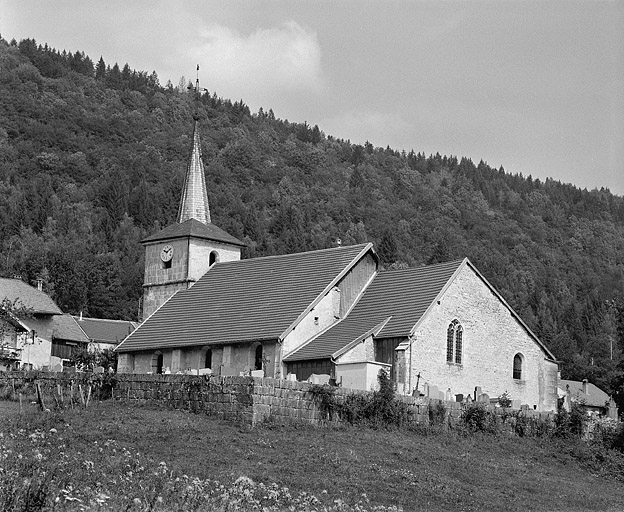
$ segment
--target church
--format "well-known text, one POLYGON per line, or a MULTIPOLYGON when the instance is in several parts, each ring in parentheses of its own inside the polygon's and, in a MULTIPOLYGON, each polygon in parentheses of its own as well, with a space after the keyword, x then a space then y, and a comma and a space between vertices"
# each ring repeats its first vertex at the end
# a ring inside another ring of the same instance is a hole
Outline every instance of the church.
POLYGON ((195 117, 191 152, 176 222, 142 241, 145 248, 143 323, 117 347, 119 373, 182 373, 226 375, 248 375, 305 381, 313 374, 327 375, 332 383, 348 388, 370 390, 376 386, 378 373, 383 368, 393 380, 398 393, 453 400, 472 394, 476 388, 493 399, 506 391, 516 403, 543 412, 557 409, 558 366, 555 357, 468 259, 422 267, 397 270, 380 270, 380 261, 371 243, 292 254, 240 260, 243 243, 211 222, 201 149, 198 121, 195 117))

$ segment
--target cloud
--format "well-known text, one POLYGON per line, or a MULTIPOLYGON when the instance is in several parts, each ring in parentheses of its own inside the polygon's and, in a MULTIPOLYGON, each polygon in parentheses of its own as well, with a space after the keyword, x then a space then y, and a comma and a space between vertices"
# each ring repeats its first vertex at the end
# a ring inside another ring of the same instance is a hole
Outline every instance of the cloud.
POLYGON ((209 89, 223 96, 235 98, 243 98, 246 102, 268 96, 273 97, 281 93, 314 92, 318 91, 324 86, 321 65, 321 49, 315 32, 307 30, 294 21, 289 21, 277 27, 269 28, 261 28, 248 35, 243 35, 227 27, 220 25, 211 25, 200 32, 200 43, 191 50, 191 55, 202 66, 202 75, 207 76, 209 89))

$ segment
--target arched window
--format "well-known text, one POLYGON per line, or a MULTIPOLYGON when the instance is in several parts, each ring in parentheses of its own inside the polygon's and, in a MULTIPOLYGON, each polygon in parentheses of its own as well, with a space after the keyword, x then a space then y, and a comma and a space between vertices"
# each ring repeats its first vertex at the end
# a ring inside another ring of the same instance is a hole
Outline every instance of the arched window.
POLYGON ((446 355, 448 363, 462 364, 462 347, 463 329, 459 321, 455 319, 449 325, 447 331, 447 353, 446 355))
POLYGON ((212 251, 209 256, 209 265, 211 266, 215 263, 219 261, 219 256, 217 252, 216 251, 212 251))
POLYGON ((514 356, 513 363, 513 379, 520 380, 522 379, 523 363, 523 358, 521 354, 517 354, 514 356))
POLYGON ((205 356, 204 368, 212 368, 212 351, 211 349, 207 349, 205 356))

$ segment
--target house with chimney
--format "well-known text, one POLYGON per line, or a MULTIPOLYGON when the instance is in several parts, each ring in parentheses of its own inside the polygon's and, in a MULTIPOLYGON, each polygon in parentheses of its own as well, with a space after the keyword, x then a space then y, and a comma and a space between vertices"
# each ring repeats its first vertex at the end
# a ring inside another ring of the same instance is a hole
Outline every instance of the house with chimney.
POLYGON ((573 403, 575 403, 583 406, 589 415, 607 417, 618 420, 618 408, 613 398, 597 386, 586 379, 579 381, 559 379, 559 397, 564 408, 569 412, 573 403))
POLYGON ((252 259, 240 259, 242 242, 211 223, 201 152, 198 118, 195 119, 190 157, 176 223, 145 239, 144 322, 116 347, 119 373, 180 373, 259 376, 303 381, 321 373, 338 386, 368 390, 375 387, 380 369, 389 373, 399 393, 457 400, 479 388, 483 396, 496 397, 507 391, 517 403, 542 412, 557 409, 558 367, 555 357, 468 259, 417 268, 381 271, 378 256, 370 243, 252 259))
POLYGON ((61 367, 68 364, 73 350, 83 350, 90 341, 71 315, 64 314, 47 294, 43 292, 41 284, 36 288, 17 278, 0 278, 0 300, 4 304, 10 304, 15 307, 5 309, 0 315, 0 370, 43 370, 61 367))

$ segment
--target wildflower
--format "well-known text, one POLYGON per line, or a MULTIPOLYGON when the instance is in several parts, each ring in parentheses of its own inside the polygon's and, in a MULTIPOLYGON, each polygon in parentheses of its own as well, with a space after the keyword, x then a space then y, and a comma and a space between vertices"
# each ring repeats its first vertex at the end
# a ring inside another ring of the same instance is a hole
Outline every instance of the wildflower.
POLYGON ((234 482, 236 486, 237 485, 245 486, 245 485, 253 487, 255 484, 253 480, 248 477, 244 476, 241 476, 237 478, 238 479, 234 482))

